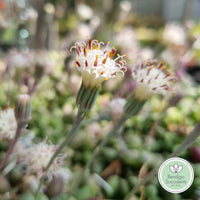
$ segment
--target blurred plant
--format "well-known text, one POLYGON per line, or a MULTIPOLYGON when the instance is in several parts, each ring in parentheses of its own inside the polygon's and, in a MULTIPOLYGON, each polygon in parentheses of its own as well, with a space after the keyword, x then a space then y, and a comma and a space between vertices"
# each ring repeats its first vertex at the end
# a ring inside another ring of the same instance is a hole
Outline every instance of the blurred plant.
POLYGON ((111 108, 111 112, 112 116, 114 122, 117 122, 120 118, 123 113, 123 109, 126 103, 126 100, 122 98, 115 98, 110 102, 109 107, 111 108), (118 105, 117 107, 115 106, 118 105))
POLYGON ((164 29, 163 36, 163 41, 164 41, 170 44, 170 45, 181 46, 185 46, 187 42, 186 37, 186 32, 184 28, 184 27, 179 24, 175 23, 170 23, 166 24, 166 25, 164 29))
MULTIPOLYGON (((1 161, 0 166, 0 171, 2 170, 7 161, 15 146, 21 134, 21 132, 23 128, 29 122, 31 118, 31 103, 29 95, 24 94, 20 94, 22 95, 19 95, 16 103, 15 114, 16 119, 17 123, 17 125, 14 139, 13 139, 7 152, 3 160, 1 161)), ((6 123, 9 127, 10 122, 8 121, 6 123)), ((8 117, 7 119, 9 119, 8 117)))
POLYGON ((168 108, 176 106, 183 97, 184 96, 180 93, 178 94, 175 95, 177 96, 173 96, 169 101, 169 104, 163 109, 159 115, 157 120, 155 121, 150 130, 148 134, 146 140, 147 138, 147 143, 151 142, 151 140, 154 136, 158 126, 159 126, 159 124, 168 109, 168 108))
MULTIPOLYGON (((180 155, 192 145, 199 136, 200 134, 200 121, 199 121, 196 126, 192 131, 185 139, 167 158, 176 157, 180 156, 180 155)), ((159 167, 155 167, 152 171, 149 172, 146 176, 139 184, 140 185, 132 189, 130 193, 125 197, 125 200, 130 200, 134 194, 138 191, 141 185, 145 185, 152 177, 156 175, 157 172, 159 167)), ((159 165, 160 166, 161 162, 159 165)))

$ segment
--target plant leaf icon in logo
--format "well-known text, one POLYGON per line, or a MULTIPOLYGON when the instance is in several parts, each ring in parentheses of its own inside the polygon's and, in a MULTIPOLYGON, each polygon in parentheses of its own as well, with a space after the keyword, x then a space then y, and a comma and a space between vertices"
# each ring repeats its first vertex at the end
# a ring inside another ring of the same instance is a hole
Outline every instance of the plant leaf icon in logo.
POLYGON ((174 165, 170 165, 169 167, 171 172, 172 171, 173 173, 177 173, 181 172, 182 168, 183 170, 183 166, 181 165, 179 165, 175 163, 174 165))

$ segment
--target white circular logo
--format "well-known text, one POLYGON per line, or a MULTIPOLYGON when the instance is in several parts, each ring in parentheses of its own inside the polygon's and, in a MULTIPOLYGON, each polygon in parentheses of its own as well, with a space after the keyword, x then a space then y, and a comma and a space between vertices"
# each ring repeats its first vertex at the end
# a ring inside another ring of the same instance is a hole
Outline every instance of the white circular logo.
POLYGON ((163 162, 159 169, 158 176, 159 181, 162 187, 167 191, 173 193, 180 193, 185 191, 190 187, 192 183, 194 178, 194 174, 193 169, 189 162, 181 158, 175 157, 173 157, 163 162))

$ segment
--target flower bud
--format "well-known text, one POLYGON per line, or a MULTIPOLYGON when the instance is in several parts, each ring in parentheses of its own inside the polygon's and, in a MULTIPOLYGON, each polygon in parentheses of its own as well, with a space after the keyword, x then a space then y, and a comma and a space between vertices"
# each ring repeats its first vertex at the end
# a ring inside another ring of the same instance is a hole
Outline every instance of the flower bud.
POLYGON ((19 124, 25 124, 29 122, 31 118, 31 105, 30 96, 26 94, 21 94, 20 96, 19 94, 17 101, 15 111, 15 116, 18 123, 19 124))

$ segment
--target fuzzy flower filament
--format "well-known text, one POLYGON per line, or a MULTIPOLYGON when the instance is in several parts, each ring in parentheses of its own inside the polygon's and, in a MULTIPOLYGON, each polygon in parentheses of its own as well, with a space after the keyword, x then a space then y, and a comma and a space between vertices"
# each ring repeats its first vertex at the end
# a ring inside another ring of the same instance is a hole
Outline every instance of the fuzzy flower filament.
POLYGON ((109 46, 109 41, 104 48, 100 47, 105 43, 89 39, 88 43, 82 42, 77 42, 71 49, 75 49, 77 54, 75 62, 75 65, 81 73, 82 79, 82 85, 79 91, 77 98, 77 104, 80 109, 86 111, 90 110, 94 104, 99 91, 100 86, 104 81, 113 78, 115 78, 120 75, 124 76, 123 75, 126 70, 124 56, 117 55, 116 59, 114 57, 116 53, 116 49, 114 47, 110 50, 108 50, 109 46))

